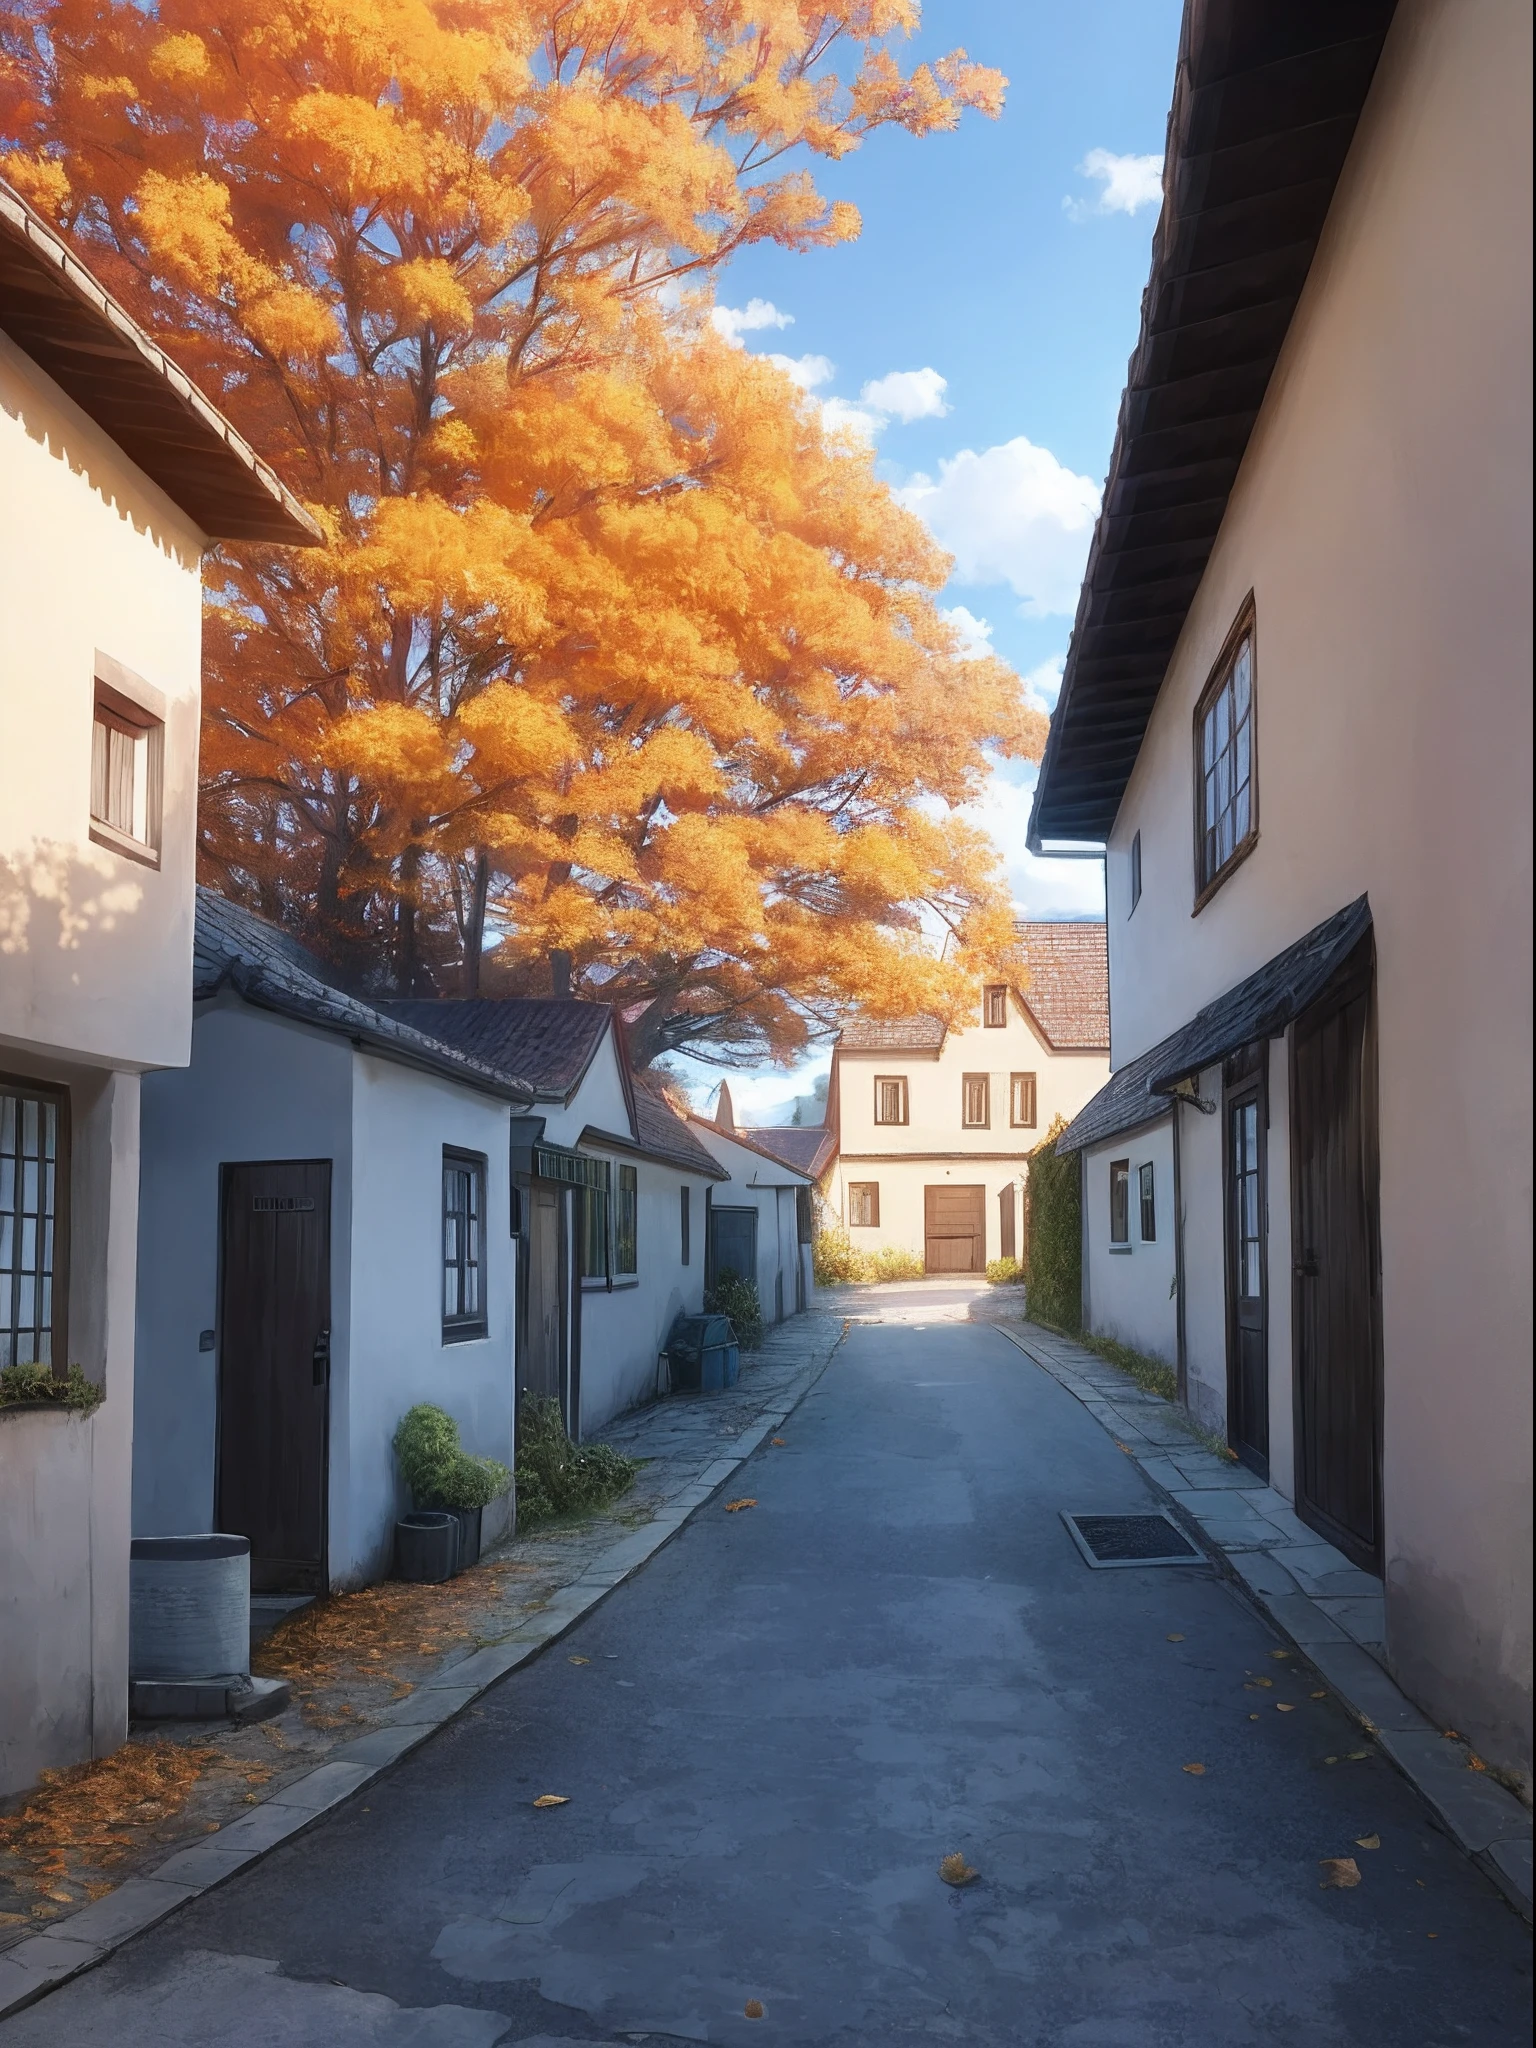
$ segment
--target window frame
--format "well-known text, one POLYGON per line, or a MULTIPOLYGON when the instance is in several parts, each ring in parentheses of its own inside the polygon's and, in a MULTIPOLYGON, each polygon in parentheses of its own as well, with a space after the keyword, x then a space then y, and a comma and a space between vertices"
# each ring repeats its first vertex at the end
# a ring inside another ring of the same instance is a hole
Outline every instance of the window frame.
POLYGON ((93 842, 154 869, 161 865, 163 834, 165 699, 143 679, 97 649, 94 660, 91 742, 91 774, 88 798, 88 836, 93 842), (143 744, 144 838, 97 813, 97 729, 120 732, 143 744))
POLYGON ((1008 984, 986 985, 984 989, 983 1012, 983 1028, 1006 1028, 1008 1023, 1008 984), (993 1016, 994 998, 1001 1014, 993 1016))
POLYGON ((603 1179, 597 1186, 586 1181, 575 1183, 575 1250, 579 1284, 584 1289, 611 1289, 613 1282, 613 1194, 611 1161, 593 1161, 603 1169, 603 1179), (601 1261, 598 1270, 588 1270, 588 1257, 596 1249, 601 1261))
POLYGON ((880 1228, 880 1183, 876 1181, 851 1181, 847 1184, 849 1228, 880 1228), (871 1213, 866 1216, 855 1216, 855 1197, 870 1197, 869 1206, 871 1213))
POLYGON ((1193 805, 1195 894, 1191 915, 1196 915, 1254 850, 1259 834, 1257 739, 1257 643, 1254 592, 1248 592, 1196 703, 1193 724, 1193 805), (1213 714, 1219 699, 1232 680, 1244 640, 1249 646, 1248 745, 1248 825, 1244 837, 1236 842, 1225 860, 1208 872, 1206 864, 1204 733, 1208 716, 1213 714))
POLYGON ((486 1212, 488 1185, 488 1163, 486 1155, 447 1145, 442 1147, 441 1216, 441 1308, 443 1345, 482 1340, 488 1336, 487 1273, 488 1234, 486 1212), (448 1277, 451 1272, 458 1276, 458 1297, 461 1303, 465 1296, 464 1276, 471 1271, 478 1273, 478 1305, 472 1310, 448 1309, 448 1277), (462 1211, 450 1207, 450 1176, 463 1179, 478 1201, 467 1204, 462 1211), (464 1248, 451 1260, 448 1242, 450 1221, 462 1216, 464 1248))
POLYGON ((987 1130, 991 1129, 990 1073, 962 1073, 961 1128, 965 1130, 987 1130), (980 1087, 982 1111, 980 1118, 973 1118, 968 1114, 970 1090, 974 1087, 980 1087))
POLYGON ((1009 1095, 1010 1129, 1038 1129, 1038 1076, 1036 1071, 1017 1071, 1009 1075, 1009 1095), (1021 1084, 1027 1084, 1028 1115, 1017 1114, 1021 1084))
POLYGON ((1109 1161, 1109 1245, 1111 1250, 1131 1251, 1129 1190, 1130 1162, 1128 1158, 1109 1161))
POLYGON ((1128 916, 1133 916, 1142 896, 1143 878, 1142 843, 1141 832, 1139 828, 1133 833, 1129 854, 1129 870, 1130 900, 1128 916))
MULTIPOLYGON (((41 1082, 29 1077, 0 1071, 0 1095, 53 1107, 56 1114, 53 1171, 52 1258, 48 1273, 51 1288, 48 1327, 50 1356, 48 1360, 17 1361, 14 1356, 14 1342, 18 1332, 19 1288, 13 1288, 8 1299, 0 1295, 0 1312, 5 1313, 5 1333, 11 1341, 12 1362, 47 1364, 54 1380, 67 1380, 69 1360, 69 1291, 71 1235, 71 1097, 69 1088, 41 1082)), ((11 1266, 7 1273, 17 1274, 20 1268, 11 1266)), ((19 1217, 19 1209, 9 1211, 19 1217)))
POLYGON ((638 1280, 638 1166, 620 1161, 611 1195, 612 1239, 612 1276, 615 1286, 636 1284, 638 1280), (631 1263, 623 1264, 626 1251, 631 1263))
POLYGON ((1156 1218, 1156 1178, 1154 1161, 1143 1161, 1137 1166, 1139 1242, 1152 1244, 1157 1242, 1156 1218))
POLYGON ((906 1126, 909 1122, 909 1093, 907 1077, 903 1075, 876 1074, 874 1078, 874 1122, 877 1126, 888 1127, 906 1126), (881 1089, 893 1085, 899 1092, 900 1114, 895 1117, 886 1117, 881 1114, 881 1089))

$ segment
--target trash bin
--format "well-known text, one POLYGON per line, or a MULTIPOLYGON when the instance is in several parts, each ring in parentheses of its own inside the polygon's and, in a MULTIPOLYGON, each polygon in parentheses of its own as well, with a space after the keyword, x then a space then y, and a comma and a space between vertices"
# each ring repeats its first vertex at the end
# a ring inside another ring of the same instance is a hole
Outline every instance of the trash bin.
POLYGON ((674 1391, 719 1391, 734 1385, 739 1377, 739 1349, 730 1320, 722 1315, 678 1316, 668 1336, 667 1347, 671 1385, 674 1391))
POLYGON ((449 1511, 418 1511, 400 1518, 396 1524, 396 1578, 409 1583, 443 1583, 453 1576, 459 1565, 459 1519, 449 1511))

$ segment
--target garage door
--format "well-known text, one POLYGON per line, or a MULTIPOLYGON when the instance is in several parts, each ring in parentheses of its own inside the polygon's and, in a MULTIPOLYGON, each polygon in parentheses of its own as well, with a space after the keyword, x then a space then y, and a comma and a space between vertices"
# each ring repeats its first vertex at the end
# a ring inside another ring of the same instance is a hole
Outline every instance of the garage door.
POLYGON ((925 1187, 925 1269, 930 1274, 980 1272, 985 1269, 985 1187, 946 1185, 925 1187))

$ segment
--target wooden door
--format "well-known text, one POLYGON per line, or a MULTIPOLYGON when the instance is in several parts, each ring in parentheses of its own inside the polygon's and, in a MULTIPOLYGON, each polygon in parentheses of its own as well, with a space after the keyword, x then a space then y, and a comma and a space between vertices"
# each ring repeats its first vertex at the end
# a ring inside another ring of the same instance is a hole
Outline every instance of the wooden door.
POLYGON ((518 1375, 518 1395, 557 1399, 565 1407, 565 1340, 564 1289, 562 1284, 564 1195, 558 1183, 535 1178, 527 1194, 528 1242, 526 1299, 521 1330, 522 1343, 518 1375))
POLYGON ((1228 1444, 1245 1465, 1267 1479, 1269 1466, 1267 1335, 1267 1277, 1266 1104, 1261 1075, 1227 1092, 1225 1144, 1226 1218, 1227 1398, 1228 1444))
POLYGON ((757 1284, 757 1236, 758 1212, 755 1207, 730 1207, 712 1204, 709 1213, 708 1273, 711 1285, 728 1272, 757 1284))
POLYGON ((1329 992, 1298 1020, 1293 1036, 1292 1079, 1293 1306, 1298 1514, 1364 1569, 1381 1572, 1381 1389, 1378 1201, 1372 951, 1368 937, 1329 992))
POLYGON ((983 1272, 985 1268, 986 1199, 984 1186, 945 1184, 925 1187, 925 1270, 930 1274, 983 1272))
POLYGON ((1016 1193, 1014 1183, 1010 1181, 999 1193, 999 1219, 1000 1223, 999 1254, 1002 1259, 1016 1258, 1017 1250, 1016 1215, 1016 1193))
POLYGON ((328 1160, 225 1165, 222 1170, 222 1250, 218 1320, 218 1411, 215 1492, 216 1527, 250 1539, 252 1587, 259 1590, 325 1591, 329 1380, 331 1164, 328 1160))

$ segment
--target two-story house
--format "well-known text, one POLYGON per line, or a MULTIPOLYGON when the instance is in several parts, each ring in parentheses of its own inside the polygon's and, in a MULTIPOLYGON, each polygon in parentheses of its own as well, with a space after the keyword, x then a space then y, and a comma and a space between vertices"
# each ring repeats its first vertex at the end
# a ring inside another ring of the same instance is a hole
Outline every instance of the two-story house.
POLYGON ((838 1152, 827 1183, 829 1203, 861 1250, 900 1248, 921 1257, 928 1274, 981 1273, 990 1259, 1019 1256, 1029 1153, 1058 1116, 1070 1119, 1101 1086, 1109 1071, 1105 926, 1100 922, 1038 922, 1020 925, 1029 970, 1025 986, 987 985, 975 1020, 955 1027, 928 1015, 890 1021, 854 1020, 844 1026, 835 1044, 828 1101, 838 1152))
POLYGON ((1100 848, 1106 856, 1114 1076, 1063 1140, 1083 1161, 1087 1322, 1174 1362, 1191 1407, 1315 1529, 1326 1593, 1341 1595, 1340 1625, 1379 1655, 1440 1726, 1455 1725, 1488 1760, 1527 1780, 1531 1761, 1531 708, 1531 11, 1494 0, 1386 0, 1336 9, 1213 0, 1185 9, 1151 281, 1030 830, 1035 850, 1100 848), (1173 1212, 1142 1226, 1139 1190, 1148 1171, 1174 1183, 1173 1212))
POLYGON ((0 1368, 12 1372, 0 1409, 0 1794, 29 1785, 43 1769, 109 1753, 125 1738, 140 1075, 187 1062, 190 1044, 203 551, 214 538, 313 544, 319 531, 238 434, 109 296, 52 229, 9 188, 0 184, 0 1368), (65 1382, 72 1364, 104 1396, 93 1412, 8 1398, 29 1367, 65 1382))

